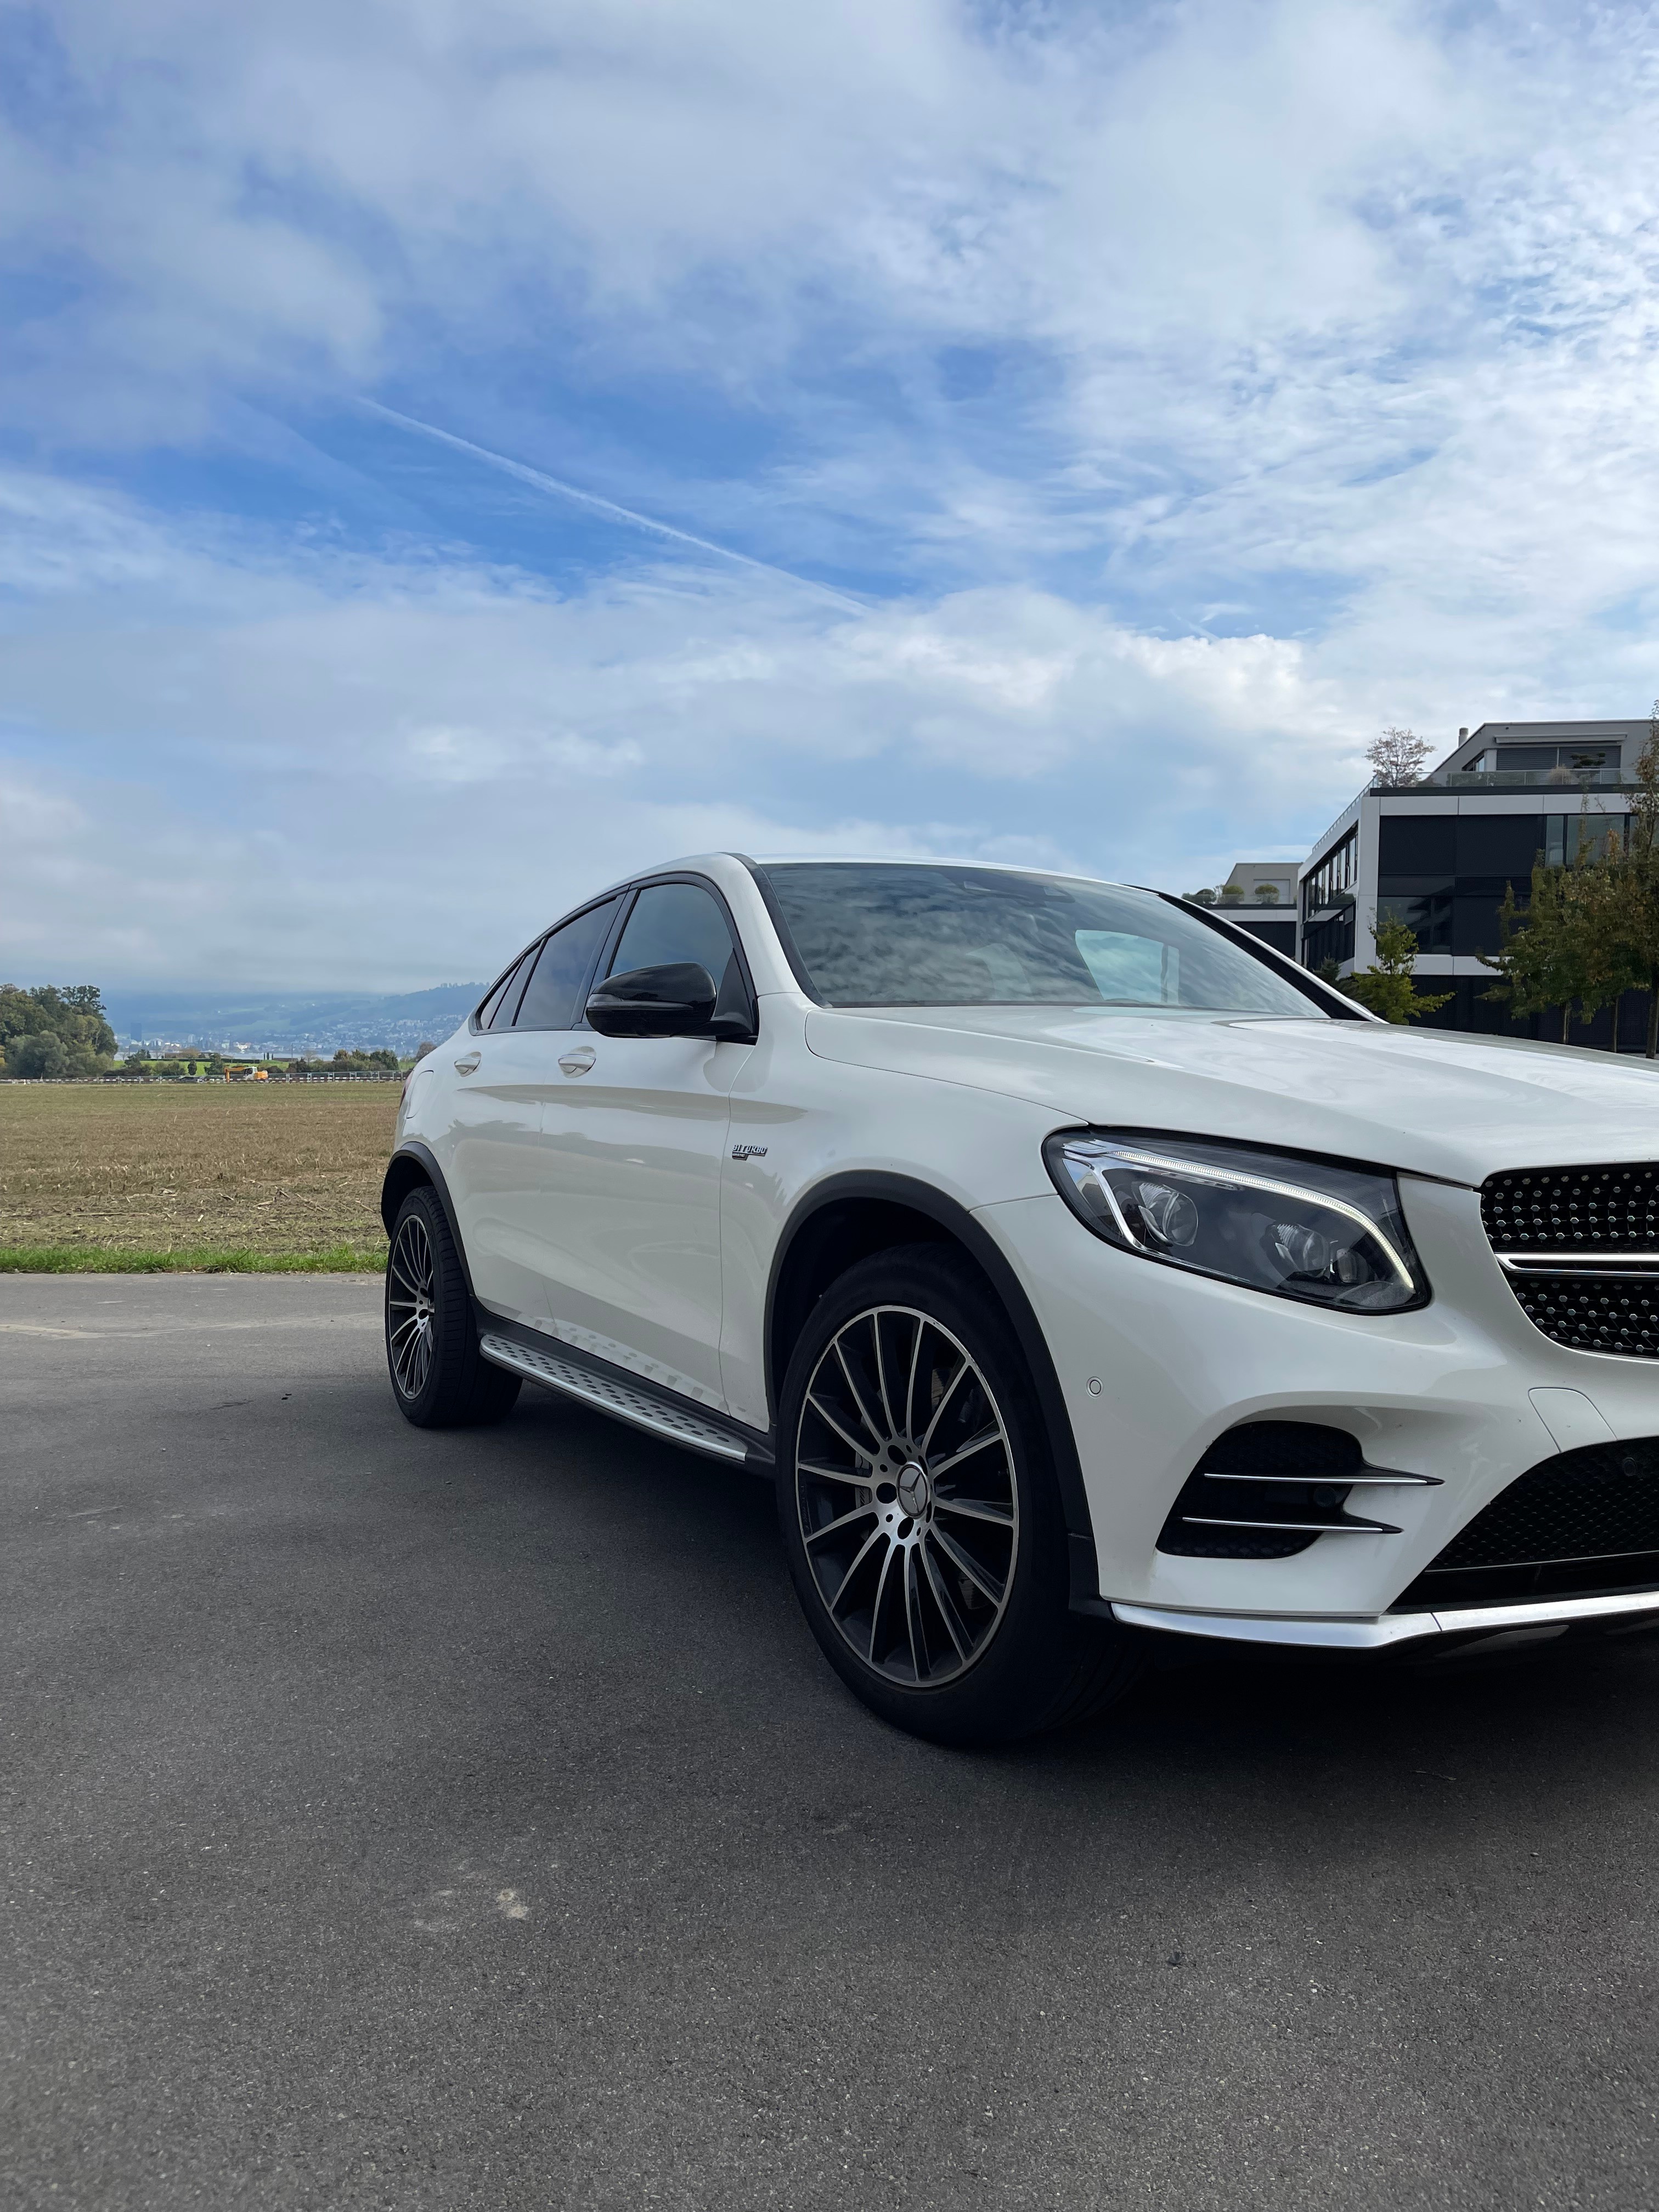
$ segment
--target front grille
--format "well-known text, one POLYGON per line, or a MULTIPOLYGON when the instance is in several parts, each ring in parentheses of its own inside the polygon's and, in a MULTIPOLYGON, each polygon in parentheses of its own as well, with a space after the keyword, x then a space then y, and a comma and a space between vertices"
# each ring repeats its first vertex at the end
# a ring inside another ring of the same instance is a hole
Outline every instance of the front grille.
POLYGON ((1587 1596, 1659 1587, 1659 1437, 1590 1446, 1553 1456, 1516 1479, 1467 1525, 1394 1604, 1394 1611, 1518 1601, 1567 1595, 1587 1596))
POLYGON ((1522 1311, 1546 1336, 1571 1348, 1659 1358, 1659 1165, 1638 1164, 1519 1171, 1491 1176, 1480 1191, 1482 1218, 1492 1247, 1522 1311))
POLYGON ((1593 1271, 1544 1267, 1535 1263, 1504 1267, 1506 1279, 1528 1319, 1547 1337, 1569 1347, 1643 1358, 1659 1358, 1659 1264, 1640 1272, 1630 1267, 1605 1267, 1593 1271))
POLYGON ((1344 1510, 1357 1487, 1366 1501, 1375 1490, 1436 1484, 1437 1479, 1370 1467, 1352 1434, 1325 1425, 1290 1421, 1246 1423, 1226 1432, 1208 1449, 1183 1486, 1158 1539, 1157 1550, 1176 1556, 1264 1559, 1285 1558, 1304 1551, 1326 1533, 1398 1535, 1396 1525, 1344 1510))
POLYGON ((1482 1218, 1492 1248, 1497 1253, 1659 1253, 1659 1164, 1638 1164, 1523 1170, 1491 1176, 1480 1190, 1482 1218))

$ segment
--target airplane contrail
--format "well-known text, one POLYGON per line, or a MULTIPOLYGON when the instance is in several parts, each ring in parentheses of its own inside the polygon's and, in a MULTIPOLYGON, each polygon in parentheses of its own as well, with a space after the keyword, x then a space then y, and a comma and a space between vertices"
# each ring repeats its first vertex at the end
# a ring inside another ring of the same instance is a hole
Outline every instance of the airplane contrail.
POLYGON ((865 604, 834 588, 700 537, 573 485, 538 469, 364 397, 358 404, 371 412, 413 432, 443 443, 551 495, 567 499, 615 520, 787 581, 860 616, 870 611, 865 604))

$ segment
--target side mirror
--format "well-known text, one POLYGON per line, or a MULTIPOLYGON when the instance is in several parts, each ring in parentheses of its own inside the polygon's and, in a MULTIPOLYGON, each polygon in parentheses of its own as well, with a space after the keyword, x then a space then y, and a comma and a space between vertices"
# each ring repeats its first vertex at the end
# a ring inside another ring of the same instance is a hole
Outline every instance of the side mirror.
POLYGON ((695 962, 650 966, 610 976, 596 988, 586 1001, 586 1014, 590 1025, 601 1035, 614 1036, 706 1036, 711 1035, 717 994, 708 970, 695 962))

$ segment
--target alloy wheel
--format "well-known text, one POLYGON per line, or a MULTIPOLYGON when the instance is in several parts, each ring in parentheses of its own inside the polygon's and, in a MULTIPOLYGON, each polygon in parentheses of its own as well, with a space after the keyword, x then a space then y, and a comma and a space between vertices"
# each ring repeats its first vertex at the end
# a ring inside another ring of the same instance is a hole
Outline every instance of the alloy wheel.
POLYGON ((434 1254, 426 1224, 412 1211, 400 1223, 390 1257, 387 1291, 387 1338, 389 1358, 395 1386, 404 1399, 416 1399, 426 1386, 433 1365, 435 1299, 434 1254))
POLYGON ((987 1376, 957 1336, 930 1316, 913 1307, 882 1304, 843 1322, 818 1358, 807 1386, 794 1447, 797 1508, 806 1559, 830 1620, 862 1663, 896 1685, 931 1687, 960 1676, 984 1651, 1007 1608, 1018 1550, 1018 1498, 1007 1430, 987 1376))

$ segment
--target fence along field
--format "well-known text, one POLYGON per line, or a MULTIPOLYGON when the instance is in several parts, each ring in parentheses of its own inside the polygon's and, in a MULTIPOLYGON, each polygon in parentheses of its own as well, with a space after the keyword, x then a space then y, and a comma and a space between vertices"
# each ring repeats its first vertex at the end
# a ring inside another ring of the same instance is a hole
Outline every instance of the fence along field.
POLYGON ((179 1269, 380 1269, 386 1251, 377 1195, 392 1142, 398 1091, 389 1084, 336 1082, 320 1085, 0 1085, 0 1272, 179 1269))

